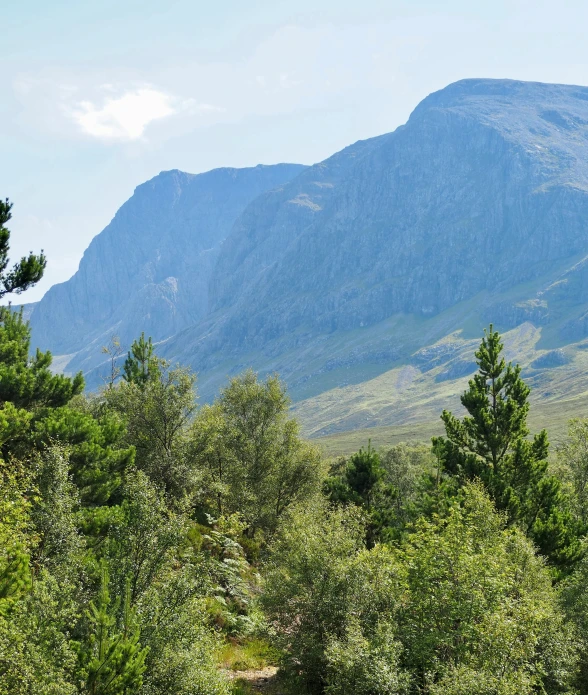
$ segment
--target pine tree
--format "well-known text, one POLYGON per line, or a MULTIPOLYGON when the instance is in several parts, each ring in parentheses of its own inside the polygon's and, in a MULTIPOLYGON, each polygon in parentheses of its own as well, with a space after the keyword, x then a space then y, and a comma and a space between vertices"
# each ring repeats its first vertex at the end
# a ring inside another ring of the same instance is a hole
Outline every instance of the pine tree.
POLYGON ((380 459, 379 454, 372 449, 370 440, 367 450, 361 449, 351 457, 350 463, 346 472, 346 477, 349 487, 359 498, 369 512, 371 505, 373 491, 379 481, 383 478, 384 472, 380 459))
POLYGON ((51 353, 37 351, 33 357, 29 357, 31 332, 29 324, 23 320, 22 312, 14 312, 8 307, 0 307, 0 455, 5 461, 15 457, 26 460, 52 443, 60 443, 71 448, 70 460, 74 482, 80 489, 84 505, 109 504, 121 501, 114 498, 120 486, 124 472, 134 459, 134 449, 121 445, 125 428, 119 417, 112 413, 104 412, 91 413, 89 404, 82 401, 75 408, 70 405, 72 398, 83 391, 84 381, 81 372, 72 378, 59 374, 53 374, 50 368, 52 360, 51 353))
POLYGON ((159 359, 155 356, 151 337, 146 340, 143 332, 139 339, 133 342, 123 367, 123 379, 128 383, 134 383, 143 385, 152 380, 159 374, 159 359))
POLYGON ((5 201, 0 200, 0 298, 10 293, 20 294, 34 285, 42 278, 46 265, 46 259, 42 251, 40 255, 35 255, 31 252, 27 257, 23 257, 6 273, 9 262, 8 254, 9 250, 10 232, 5 226, 12 216, 11 211, 12 205, 7 198, 5 201))
POLYGON ((33 357, 29 357, 31 333, 29 323, 23 320, 22 311, 16 312, 9 307, 0 307, 0 407, 9 402, 18 408, 33 410, 39 407, 57 407, 65 405, 76 395, 83 391, 84 381, 81 372, 72 378, 59 374, 53 374, 50 368, 52 361, 51 353, 37 350, 33 357))
POLYGON ((90 695, 130 695, 139 691, 142 685, 143 676, 148 648, 142 648, 139 642, 140 632, 134 612, 130 605, 130 590, 127 582, 123 609, 121 630, 116 630, 116 616, 119 606, 119 601, 112 603, 108 588, 109 578, 107 568, 103 567, 100 591, 97 600, 90 602, 90 609, 87 614, 90 625, 90 633, 88 642, 77 647, 86 682, 86 691, 90 695))
POLYGON ((562 569, 574 562, 580 554, 574 522, 566 508, 565 501, 558 479, 548 473, 548 439, 545 429, 530 438, 527 420, 529 409, 528 397, 530 390, 521 377, 521 368, 505 362, 501 337, 490 325, 475 355, 479 370, 470 381, 468 389, 460 399, 468 415, 460 420, 446 410, 442 415, 447 438, 434 439, 434 445, 443 449, 445 470, 463 482, 479 479, 483 483, 497 508, 505 512, 509 523, 521 527, 553 564, 562 569))

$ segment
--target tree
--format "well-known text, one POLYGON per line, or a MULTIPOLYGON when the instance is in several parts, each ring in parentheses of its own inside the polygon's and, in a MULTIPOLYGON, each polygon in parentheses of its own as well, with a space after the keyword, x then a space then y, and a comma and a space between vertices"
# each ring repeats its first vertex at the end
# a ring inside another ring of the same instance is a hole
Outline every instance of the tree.
POLYGON ((10 401, 16 407, 34 411, 44 407, 53 408, 65 405, 76 395, 83 391, 84 381, 81 372, 72 378, 59 374, 54 374, 51 370, 52 357, 50 352, 43 353, 38 349, 33 357, 30 357, 30 325, 23 320, 22 311, 16 312, 7 307, 0 307, 0 407, 10 401))
POLYGON ((168 507, 163 495, 142 471, 133 471, 128 474, 124 490, 124 498, 117 523, 112 526, 102 548, 102 558, 108 565, 111 585, 117 595, 125 595, 134 614, 142 645, 149 650, 144 662, 143 689, 151 695, 227 695, 226 685, 215 664, 216 641, 205 623, 207 617, 203 612, 203 600, 217 583, 217 575, 204 553, 192 554, 187 543, 188 520, 185 514, 175 512, 168 507))
POLYGON ((331 695, 406 695, 410 692, 409 674, 401 669, 400 664, 402 648, 391 625, 385 622, 379 623, 375 633, 370 637, 366 636, 359 620, 352 617, 347 625, 343 639, 332 639, 326 649, 327 668, 326 679, 328 684, 324 691, 331 695))
POLYGON ((31 474, 15 461, 10 467, 0 459, 0 615, 7 614, 13 602, 17 600, 31 588, 31 575, 29 567, 31 544, 30 533, 31 529, 29 492, 31 487, 31 474))
POLYGON ((146 340, 143 332, 139 339, 134 341, 123 366, 123 379, 128 383, 134 383, 143 386, 157 377, 160 367, 160 361, 155 355, 151 337, 146 340))
POLYGON ((379 454, 371 448, 371 442, 369 442, 366 450, 360 449, 358 453, 354 454, 351 458, 345 474, 346 480, 351 491, 358 501, 365 506, 368 512, 370 511, 375 488, 384 476, 384 470, 382 466, 379 454))
POLYGON ((9 465, 0 460, 0 695, 74 695, 76 691, 70 679, 75 665, 75 656, 64 633, 73 623, 70 596, 70 588, 66 582, 57 583, 38 561, 39 530, 33 522, 34 508, 40 502, 31 467, 12 459, 9 465))
POLYGON ((112 388, 117 380, 121 375, 121 369, 118 362, 123 352, 119 337, 115 335, 112 335, 107 345, 103 346, 101 350, 102 353, 108 356, 109 370, 108 374, 103 379, 107 386, 107 388, 112 388))
POLYGON ((442 415, 447 437, 434 440, 434 446, 443 450, 444 469, 463 483, 477 479, 481 480, 497 508, 506 512, 509 523, 520 527, 538 546, 554 565, 561 570, 571 567, 581 554, 575 524, 568 510, 559 480, 548 472, 548 439, 545 430, 528 439, 529 431, 527 424, 529 388, 521 378, 521 368, 506 362, 502 355, 503 345, 499 334, 490 326, 475 354, 479 369, 460 400, 469 415, 460 420, 446 410, 442 415))
POLYGON ((211 407, 205 407, 195 420, 191 436, 191 449, 193 457, 204 476, 209 508, 213 514, 226 515, 239 512, 249 525, 248 533, 252 537, 257 529, 273 532, 280 517, 289 506, 317 490, 322 473, 319 452, 300 438, 298 423, 288 415, 289 400, 284 386, 276 376, 270 376, 263 382, 250 370, 231 380, 211 407))
POLYGON ((376 540, 381 537, 383 528, 391 521, 391 504, 394 493, 393 487, 383 482, 385 472, 379 454, 373 450, 369 441, 367 449, 362 448, 349 459, 336 462, 331 468, 331 475, 323 482, 323 491, 334 503, 347 504, 351 503, 361 507, 365 510, 368 519, 366 543, 371 547, 376 540))
POLYGON ((576 686, 582 695, 588 694, 588 555, 585 555, 579 563, 572 574, 562 582, 561 589, 562 604, 567 618, 575 625, 580 643, 579 655, 580 659, 576 686))
POLYGON ((128 586, 125 595, 120 629, 117 630, 117 622, 118 602, 112 603, 108 588, 109 579, 107 569, 103 568, 100 588, 97 600, 91 601, 87 615, 89 626, 89 634, 86 642, 77 646, 83 675, 86 681, 85 691, 90 695, 129 695, 141 689, 147 651, 139 644, 140 633, 135 614, 130 605, 130 593, 128 586))
POLYGON ((398 613, 398 637, 404 648, 401 664, 412 674, 416 692, 459 695, 515 695, 569 692, 575 668, 574 637, 561 612, 557 594, 542 558, 536 556, 533 547, 520 530, 506 527, 506 515, 497 513, 481 484, 467 484, 446 517, 437 517, 430 521, 421 519, 404 547, 396 552, 404 587, 401 609, 398 613))
POLYGON ((118 505, 121 501, 121 487, 126 472, 135 461, 135 449, 127 444, 125 437, 126 433, 124 424, 114 413, 106 411, 100 407, 91 399, 79 398, 67 406, 46 410, 38 417, 33 420, 30 434, 26 442, 27 446, 37 451, 42 451, 56 443, 68 448, 69 472, 78 489, 83 507, 83 515, 92 514, 96 507, 118 505))
POLYGON ((570 484, 573 504, 573 511, 584 529, 588 528, 588 420, 578 418, 570 421, 568 431, 568 440, 558 449, 558 461, 563 466, 562 477, 570 484))
POLYGON ((389 498, 391 504, 387 511, 383 533, 386 540, 397 540, 405 534, 409 526, 420 516, 430 514, 433 507, 437 511, 434 499, 445 483, 441 476, 438 462, 431 447, 401 443, 394 446, 382 455, 382 466, 384 470, 383 481, 391 492, 389 498))
POLYGON ((271 553, 265 576, 265 590, 261 599, 271 624, 275 626, 278 645, 285 649, 284 667, 290 676, 301 680, 309 693, 321 693, 326 683, 327 656, 326 651, 333 636, 342 636, 349 613, 351 584, 345 571, 347 565, 363 546, 364 531, 359 510, 352 506, 329 509, 327 504, 319 500, 310 505, 289 512, 287 521, 280 526, 271 553))
POLYGON ((5 225, 12 217, 12 205, 7 198, 5 201, 0 200, 0 298, 11 293, 20 294, 34 285, 42 278, 46 265, 46 259, 42 251, 40 255, 35 255, 31 252, 27 257, 23 257, 7 272, 9 261, 8 253, 9 253, 10 232, 5 225))
POLYGON ((186 537, 187 523, 184 517, 169 510, 161 493, 142 471, 134 471, 128 474, 125 485, 124 496, 116 526, 112 528, 106 541, 105 556, 108 560, 114 585, 119 595, 123 593, 126 583, 129 582, 131 604, 134 606, 158 579, 162 571, 174 561, 176 551, 186 537))
POLYGON ((116 413, 126 425, 125 443, 136 450, 135 466, 147 474, 155 484, 162 488, 173 498, 177 500, 194 493, 198 480, 197 470, 189 449, 189 430, 197 406, 195 385, 196 377, 190 370, 182 368, 171 369, 167 363, 157 361, 157 370, 151 372, 148 380, 122 381, 117 388, 107 389, 103 395, 107 412, 116 413))

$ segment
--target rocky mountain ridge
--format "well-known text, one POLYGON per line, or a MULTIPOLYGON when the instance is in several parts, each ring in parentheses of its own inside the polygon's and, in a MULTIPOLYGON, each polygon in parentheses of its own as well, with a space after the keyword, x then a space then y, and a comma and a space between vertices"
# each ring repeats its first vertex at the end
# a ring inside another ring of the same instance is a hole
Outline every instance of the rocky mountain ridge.
MULTIPOLYGON (((295 398, 309 404, 323 392, 367 382, 404 365, 422 375, 427 371, 419 355, 462 331, 466 341, 490 321, 506 331, 528 323, 538 330, 532 360, 582 341, 588 333, 588 87, 476 79, 456 83, 423 99, 404 126, 389 134, 358 142, 320 163, 296 172, 251 198, 234 219, 200 283, 191 285, 184 304, 176 301, 168 311, 160 351, 170 359, 189 364, 197 370, 204 398, 213 394, 228 375, 250 365, 263 372, 278 371, 285 377, 295 398)), ((32 313, 35 336, 42 347, 47 331, 41 324, 63 325, 64 287, 32 313)), ((437 360, 436 383, 457 384, 471 367, 471 358, 452 363, 450 354, 437 360)), ((103 272, 87 263, 87 270, 72 279, 88 296, 103 295, 103 272)), ((57 346, 62 352, 82 350, 67 367, 94 366, 81 331, 77 343, 68 338, 57 346)), ((536 365, 538 371, 564 368, 563 361, 554 357, 536 365)), ((138 324, 122 314, 119 324, 140 333, 138 324)), ((163 304, 174 291, 157 285, 163 304)), ((153 334, 157 327, 144 319, 141 329, 153 334)), ((104 231, 92 244, 105 248, 104 231)), ((566 364, 569 369, 577 351, 570 349, 566 364)), ((200 251, 185 251, 181 256, 199 257, 200 251)))
POLYGON ((82 258, 79 269, 69 281, 52 287, 37 306, 32 316, 33 337, 36 342, 58 354, 72 354, 69 369, 90 368, 100 361, 100 348, 115 334, 126 345, 143 330, 157 340, 161 340, 198 321, 208 312, 208 284, 221 246, 234 222, 251 201, 266 190, 281 186, 305 168, 295 163, 240 169, 217 169, 198 176, 175 170, 162 173, 137 188, 132 196, 119 210, 110 224, 93 240, 82 258))

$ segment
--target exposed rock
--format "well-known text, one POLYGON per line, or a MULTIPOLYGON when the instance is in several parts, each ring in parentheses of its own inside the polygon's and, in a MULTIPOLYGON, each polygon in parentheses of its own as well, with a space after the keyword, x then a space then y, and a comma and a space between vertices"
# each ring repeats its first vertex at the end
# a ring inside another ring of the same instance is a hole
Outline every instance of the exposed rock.
POLYGON ((422 372, 456 359, 437 377, 451 379, 468 373, 472 363, 451 352, 464 347, 442 347, 442 339, 467 325, 470 339, 490 320, 507 328, 526 323, 530 328, 553 325, 567 341, 588 336, 588 88, 501 80, 463 80, 427 97, 396 132, 356 143, 313 167, 261 170, 245 194, 237 183, 257 172, 204 174, 197 186, 175 171, 142 186, 89 248, 77 274, 70 282, 52 289, 32 316, 38 344, 66 353, 84 349, 70 364, 92 365, 107 328, 132 337, 144 330, 158 339, 175 334, 159 347, 165 356, 198 369, 202 394, 208 398, 236 365, 251 365, 262 371, 277 369, 291 382, 308 388, 310 374, 319 376, 320 384, 341 383, 340 370, 349 370, 346 381, 367 361, 384 373, 392 361, 416 364, 422 372), (386 344, 380 327, 394 325, 386 344))
POLYGON ((237 218, 252 200, 261 193, 284 184, 305 168, 300 165, 283 164, 245 169, 218 169, 197 176, 175 170, 162 173, 137 188, 134 194, 119 210, 110 224, 90 244, 75 275, 67 282, 51 287, 32 315, 33 338, 37 343, 57 353, 82 351, 76 365, 95 364, 101 345, 116 333, 126 345, 143 331, 159 341, 195 323, 208 312, 208 284, 222 243, 237 218))
POLYGON ((484 318, 486 323, 491 323, 503 330, 507 330, 528 321, 537 326, 546 325, 552 317, 550 314, 548 304, 544 299, 530 299, 530 300, 514 303, 503 302, 487 308, 484 313, 484 318))

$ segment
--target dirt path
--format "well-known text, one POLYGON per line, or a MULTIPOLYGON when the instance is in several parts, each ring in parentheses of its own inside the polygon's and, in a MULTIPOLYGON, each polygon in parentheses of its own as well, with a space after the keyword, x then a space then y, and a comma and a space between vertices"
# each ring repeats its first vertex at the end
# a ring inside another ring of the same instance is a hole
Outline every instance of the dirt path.
POLYGON ((253 692, 262 693, 266 695, 280 695, 276 688, 276 681, 277 667, 268 666, 259 670, 235 671, 228 671, 227 675, 230 680, 246 682, 253 692))

